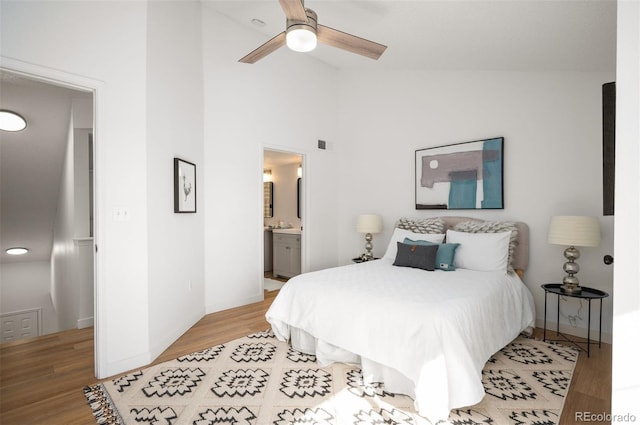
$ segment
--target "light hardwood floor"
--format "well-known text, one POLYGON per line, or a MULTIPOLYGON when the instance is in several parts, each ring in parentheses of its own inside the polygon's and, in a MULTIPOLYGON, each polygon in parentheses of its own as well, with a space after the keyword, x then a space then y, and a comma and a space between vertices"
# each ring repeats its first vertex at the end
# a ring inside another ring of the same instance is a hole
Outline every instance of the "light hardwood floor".
MULTIPOLYGON (((98 382, 94 377, 93 350, 93 328, 63 332, 26 340, 0 344, 0 425, 83 425, 96 424, 82 390, 85 386, 98 382)), ((153 364, 162 362, 268 328, 264 315, 277 292, 265 292, 265 301, 208 315, 203 318, 160 356, 153 364)), ((591 357, 581 354, 573 376, 570 391, 565 403, 561 424, 576 424, 575 411, 610 412, 611 376, 611 345, 603 344, 601 349, 592 347, 591 357)), ((536 330, 536 337, 541 338, 542 330, 536 330)))

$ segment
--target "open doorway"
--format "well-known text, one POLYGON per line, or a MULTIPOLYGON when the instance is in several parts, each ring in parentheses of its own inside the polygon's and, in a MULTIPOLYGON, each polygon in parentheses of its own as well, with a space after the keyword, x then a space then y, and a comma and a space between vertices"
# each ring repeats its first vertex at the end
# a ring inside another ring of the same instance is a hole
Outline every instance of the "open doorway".
POLYGON ((297 275, 303 271, 303 195, 302 190, 303 168, 303 158, 302 154, 269 149, 265 149, 263 157, 263 187, 264 263, 264 286, 266 291, 279 289, 288 279, 297 275))
MULTIPOLYGON (((2 291, 3 295, 0 309, 4 326, 13 326, 12 314, 24 311, 37 312, 37 316, 32 319, 37 328, 33 337, 66 330, 94 327, 94 293, 95 281, 93 229, 94 193, 93 173, 94 155, 94 95, 92 91, 9 69, 0 68, 1 109, 13 110, 23 116, 27 122, 26 129, 16 132, 0 132, 2 153, 0 157, 2 174, 0 181, 2 194, 0 232, 1 233, 2 291), (18 257, 8 255, 5 250, 15 245, 27 248, 26 254, 18 257)), ((8 340, 19 339, 25 335, 17 326, 8 340)))

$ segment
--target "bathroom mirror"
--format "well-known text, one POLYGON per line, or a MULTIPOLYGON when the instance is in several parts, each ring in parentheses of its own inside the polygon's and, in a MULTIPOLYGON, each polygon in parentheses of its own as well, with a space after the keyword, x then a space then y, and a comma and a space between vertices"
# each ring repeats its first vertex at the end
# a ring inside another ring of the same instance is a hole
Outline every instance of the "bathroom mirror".
POLYGON ((273 218, 273 182, 264 182, 264 218, 273 218))

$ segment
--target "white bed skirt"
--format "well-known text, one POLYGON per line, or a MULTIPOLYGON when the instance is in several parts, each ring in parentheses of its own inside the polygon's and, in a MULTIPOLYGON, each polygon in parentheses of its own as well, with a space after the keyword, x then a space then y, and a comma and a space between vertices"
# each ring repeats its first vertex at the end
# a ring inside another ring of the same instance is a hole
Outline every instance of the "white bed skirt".
MULTIPOLYGON (((288 329, 279 329, 274 325, 273 330, 277 338, 282 341, 289 342, 293 349, 308 354, 316 356, 317 362, 321 367, 327 366, 335 362, 357 365, 361 367, 362 378, 366 384, 377 383, 383 383, 385 391, 390 393, 407 395, 414 400, 414 407, 419 414, 435 422, 448 418, 448 412, 441 411, 433 406, 421 406, 417 403, 415 390, 416 385, 413 381, 397 370, 361 356, 316 338, 304 330, 290 326, 284 325, 288 329)), ((528 327, 521 333, 530 336, 533 332, 533 327, 528 327)))
MULTIPOLYGON (((415 384, 403 374, 392 368, 350 352, 346 350, 318 339, 301 329, 289 327, 290 341, 292 348, 307 354, 315 355, 318 363, 322 367, 327 366, 335 362, 358 365, 361 367, 363 379, 366 384, 375 383, 384 383, 385 391, 397 394, 404 394, 409 396, 415 400, 415 384)), ((286 339, 274 329, 277 337, 282 340, 286 339)), ((415 406, 417 411, 419 406, 415 406)))

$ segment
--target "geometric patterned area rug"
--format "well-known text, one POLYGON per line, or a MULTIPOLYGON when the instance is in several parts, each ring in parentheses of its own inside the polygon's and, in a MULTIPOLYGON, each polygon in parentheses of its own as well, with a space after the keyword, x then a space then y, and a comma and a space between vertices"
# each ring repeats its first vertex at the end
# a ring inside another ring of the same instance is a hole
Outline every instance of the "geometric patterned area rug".
MULTIPOLYGON (((172 424, 214 425, 357 424, 430 424, 415 412, 412 398, 386 392, 381 384, 364 384, 359 367, 338 363, 322 368, 318 367, 313 356, 298 352, 281 342, 268 330, 184 356, 102 383, 84 388, 85 394, 98 424, 172 424)), ((448 420, 440 424, 557 424, 579 352, 571 348, 520 337, 492 357, 485 366, 482 379, 486 394, 481 403, 474 406, 453 410, 448 420)))

